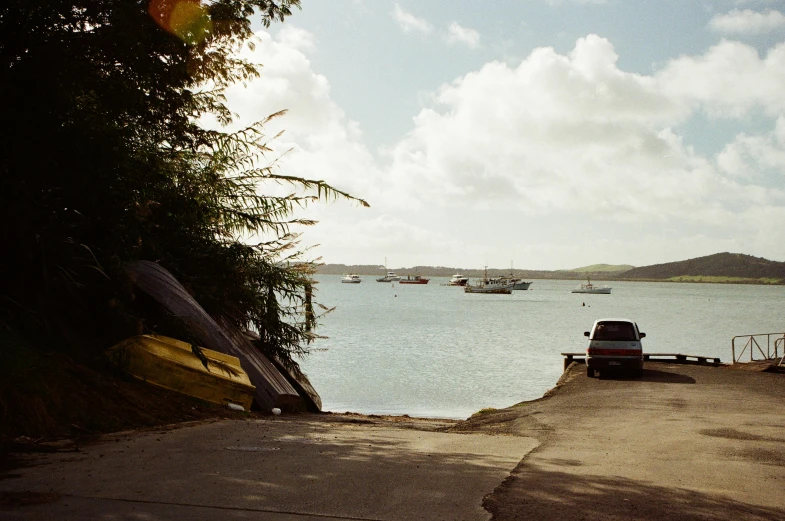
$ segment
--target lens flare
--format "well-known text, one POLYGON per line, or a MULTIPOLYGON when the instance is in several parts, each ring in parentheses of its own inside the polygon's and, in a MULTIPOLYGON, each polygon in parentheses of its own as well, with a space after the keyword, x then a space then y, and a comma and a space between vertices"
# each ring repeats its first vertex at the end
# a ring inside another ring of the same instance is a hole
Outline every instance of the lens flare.
POLYGON ((159 26, 189 44, 193 45, 203 41, 212 30, 212 21, 207 11, 201 4, 199 0, 151 0, 148 9, 149 14, 159 26))

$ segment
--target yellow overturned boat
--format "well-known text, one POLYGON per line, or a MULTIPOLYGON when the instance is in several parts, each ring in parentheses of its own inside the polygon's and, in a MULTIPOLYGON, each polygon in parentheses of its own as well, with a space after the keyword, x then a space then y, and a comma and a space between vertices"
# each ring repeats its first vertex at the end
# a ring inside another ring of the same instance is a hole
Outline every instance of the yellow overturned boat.
POLYGON ((205 348, 200 348, 207 361, 207 368, 193 352, 190 344, 173 338, 157 335, 139 335, 127 339, 110 348, 107 352, 108 357, 121 369, 134 377, 151 384, 170 390, 205 400, 213 403, 225 405, 233 404, 242 406, 246 410, 250 410, 255 388, 251 383, 238 358, 205 348))

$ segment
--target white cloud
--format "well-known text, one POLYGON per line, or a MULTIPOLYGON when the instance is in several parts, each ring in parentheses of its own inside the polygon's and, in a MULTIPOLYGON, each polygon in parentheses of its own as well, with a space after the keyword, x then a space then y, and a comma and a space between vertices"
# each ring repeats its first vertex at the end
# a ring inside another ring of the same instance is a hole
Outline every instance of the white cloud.
MULTIPOLYGON (((781 188, 761 199, 764 189, 726 174, 711 159, 699 156, 670 129, 702 108, 740 115, 754 105, 763 106, 771 113, 785 113, 777 91, 785 86, 778 48, 765 61, 750 55, 748 48, 724 43, 701 57, 675 61, 654 77, 621 72, 616 65, 617 56, 610 42, 594 35, 579 40, 568 57, 547 48, 537 49, 516 68, 494 62, 443 87, 436 95, 437 104, 416 116, 414 130, 391 151, 391 177, 403 186, 418 183, 423 209, 429 205, 486 216, 494 226, 509 233, 528 220, 546 219, 575 227, 575 221, 594 222, 594 226, 606 230, 615 229, 625 241, 636 227, 661 223, 686 230, 680 234, 738 229, 737 219, 753 220, 748 213, 760 203, 776 208, 785 202, 781 188), (500 205, 519 217, 511 223, 493 218, 500 205)), ((770 144, 769 167, 780 168, 778 145, 770 144)), ((571 239, 585 245, 586 238, 576 236, 571 239)), ((722 163, 730 166, 730 149, 722 163)))
POLYGON ((323 179, 370 201, 372 208, 363 209, 342 203, 310 207, 305 214, 322 222, 304 235, 304 244, 322 244, 315 252, 327 262, 379 263, 389 254, 392 265, 507 266, 511 259, 520 268, 567 268, 598 262, 622 262, 644 265, 729 250, 785 258, 785 103, 785 44, 775 47, 761 58, 753 48, 725 40, 700 55, 675 59, 650 76, 619 70, 617 53, 610 41, 594 35, 579 39, 570 53, 562 55, 551 48, 539 48, 515 66, 493 61, 441 87, 414 119, 412 130, 378 159, 364 146, 361 130, 331 98, 329 80, 313 71, 308 57, 310 36, 294 29, 273 39, 262 31, 253 60, 264 64, 261 78, 228 91, 230 108, 242 114, 244 124, 284 108, 291 110, 269 130, 287 129, 275 150, 295 149, 280 163, 283 174, 323 179), (741 118, 757 109, 777 122, 771 133, 738 136, 715 158, 698 155, 674 130, 700 110, 712 117, 741 118))
POLYGON ((288 48, 292 50, 306 52, 312 51, 315 47, 315 44, 313 35, 307 31, 303 30, 291 25, 286 25, 278 32, 278 40, 282 48, 288 48))
POLYGON ((474 49, 478 47, 480 42, 480 33, 474 29, 462 27, 461 25, 454 21, 448 26, 447 42, 450 44, 460 43, 468 46, 469 48, 474 49))
POLYGON ((777 121, 775 129, 769 134, 752 136, 741 134, 718 155, 717 162, 722 171, 731 177, 745 183, 756 183, 780 187, 785 187, 785 116, 780 116, 777 121))
MULTIPOLYGON (((606 187, 642 167, 634 162, 653 160, 648 168, 666 168, 669 156, 686 153, 672 136, 663 130, 665 125, 682 120, 686 107, 659 94, 654 79, 621 72, 615 66, 616 56, 610 43, 593 35, 579 41, 571 56, 561 56, 552 49, 538 49, 514 69, 500 63, 491 63, 442 88, 437 96, 438 106, 422 111, 415 120, 416 127, 393 152, 395 176, 412 183, 417 178, 433 192, 429 197, 448 205, 489 206, 503 202, 528 213, 568 211, 587 196, 599 203, 585 211, 602 213, 611 207, 632 215, 642 212, 647 205, 634 203, 636 198, 617 196, 606 187)), ((647 182, 645 175, 623 182, 631 191, 638 184, 647 182)))
POLYGON ((700 104, 705 111, 716 117, 738 118, 742 117, 759 108, 774 119, 785 112, 785 98, 782 94, 785 83, 785 42, 771 48, 762 60, 755 48, 738 42, 723 41, 709 49, 703 56, 685 56, 673 61, 658 75, 664 94, 672 98, 700 104))
POLYGON ((763 12, 759 12, 747 9, 743 10, 735 9, 724 15, 717 15, 711 19, 709 24, 712 29, 718 32, 729 34, 759 34, 785 28, 785 15, 779 11, 769 9, 763 12))
POLYGON ((412 32, 416 32, 424 34, 429 34, 432 30, 432 26, 425 19, 419 18, 401 8, 399 4, 396 3, 392 14, 395 19, 403 31, 407 33, 412 32))
POLYGON ((370 153, 362 142, 362 134, 356 122, 349 120, 343 110, 331 99, 329 82, 324 76, 314 72, 305 52, 312 49, 312 35, 293 26, 288 26, 279 32, 275 40, 265 31, 258 32, 255 50, 243 50, 243 56, 251 62, 263 64, 260 77, 242 84, 236 84, 226 91, 229 108, 240 116, 229 129, 243 128, 278 111, 287 110, 285 116, 271 121, 266 128, 266 134, 272 137, 283 130, 284 134, 270 145, 273 150, 269 159, 273 159, 283 154, 279 166, 283 174, 324 180, 338 188, 367 196, 373 195, 375 183, 368 175, 377 169, 370 153))

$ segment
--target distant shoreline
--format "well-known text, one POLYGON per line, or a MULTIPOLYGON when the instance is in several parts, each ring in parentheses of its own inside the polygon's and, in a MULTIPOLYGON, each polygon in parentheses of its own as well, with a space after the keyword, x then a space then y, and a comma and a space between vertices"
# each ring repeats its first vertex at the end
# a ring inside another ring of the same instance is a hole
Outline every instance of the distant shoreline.
MULTIPOLYGON (((577 281, 590 279, 594 281, 647 282, 715 284, 772 285, 785 285, 785 279, 764 278, 691 275, 682 275, 668 278, 638 277, 624 276, 625 272, 606 271, 596 272, 590 272, 559 270, 554 271, 524 270, 512 270, 512 274, 516 277, 528 280, 554 280, 577 281)), ((426 277, 440 277, 449 278, 454 274, 459 273, 469 278, 480 278, 484 276, 485 270, 472 269, 461 269, 437 267, 416 267, 414 268, 399 268, 390 270, 404 277, 418 275, 426 277)), ((357 274, 366 277, 383 277, 387 270, 365 265, 353 265, 329 264, 318 267, 316 273, 322 275, 341 275, 349 273, 357 274)), ((487 274, 492 277, 501 276, 509 276, 511 271, 502 269, 488 269, 487 274)))

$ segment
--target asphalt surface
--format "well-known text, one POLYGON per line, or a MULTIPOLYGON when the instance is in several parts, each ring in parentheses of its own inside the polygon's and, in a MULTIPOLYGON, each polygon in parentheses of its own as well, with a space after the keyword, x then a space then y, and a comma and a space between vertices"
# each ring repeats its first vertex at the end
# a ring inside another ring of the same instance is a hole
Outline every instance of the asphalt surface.
POLYGON ((640 520, 785 520, 785 375, 706 366, 647 363, 642 379, 587 379, 583 365, 577 366, 564 377, 561 387, 550 397, 469 421, 463 428, 493 433, 513 432, 538 438, 542 444, 525 458, 513 473, 484 503, 497 520, 537 519, 640 520))
POLYGON ((524 455, 538 444, 533 438, 440 432, 454 423, 434 421, 389 421, 332 415, 328 418, 312 415, 249 421, 223 421, 176 429, 113 436, 100 443, 79 450, 26 458, 29 467, 13 470, 13 476, 0 481, 1 519, 26 520, 50 519, 67 520, 101 519, 192 520, 235 519, 279 520, 355 519, 362 520, 454 519, 481 520, 490 518, 481 500, 509 475, 524 455))
POLYGON ((0 519, 206 520, 211 519, 308 520, 511 519, 620 519, 785 520, 785 375, 688 365, 648 363, 642 379, 587 378, 582 365, 568 372, 557 387, 543 399, 476 416, 465 422, 331 415, 300 415, 242 421, 222 421, 111 436, 76 451, 22 456, 20 467, 0 475, 0 519))

